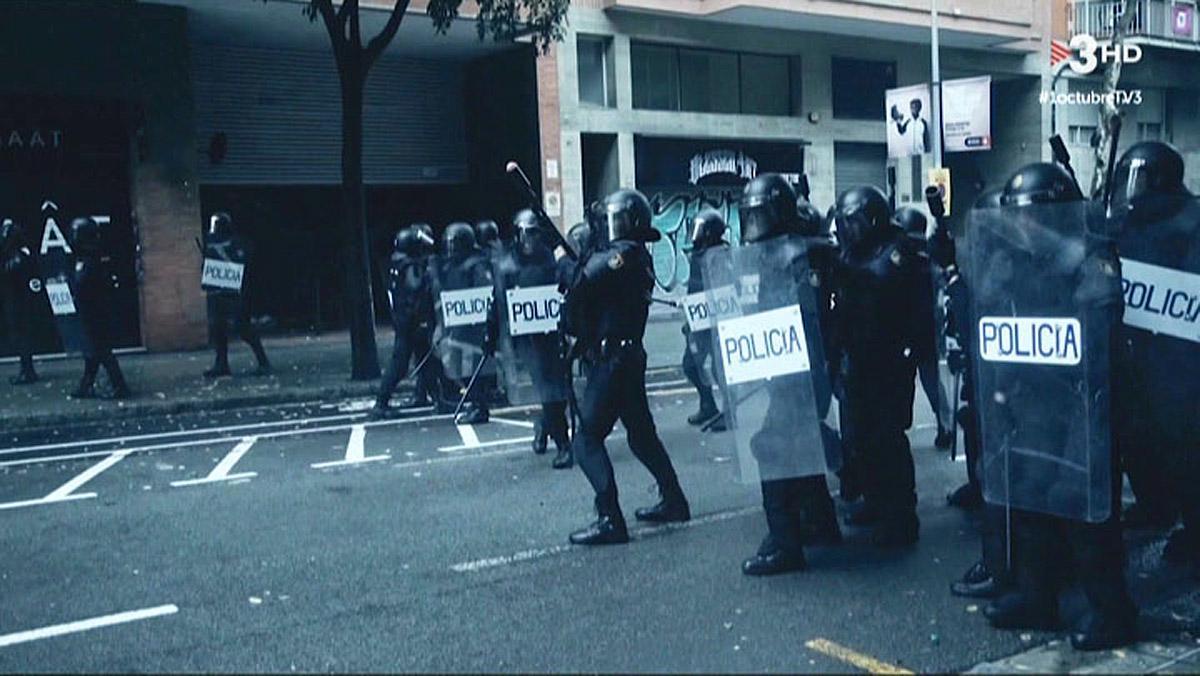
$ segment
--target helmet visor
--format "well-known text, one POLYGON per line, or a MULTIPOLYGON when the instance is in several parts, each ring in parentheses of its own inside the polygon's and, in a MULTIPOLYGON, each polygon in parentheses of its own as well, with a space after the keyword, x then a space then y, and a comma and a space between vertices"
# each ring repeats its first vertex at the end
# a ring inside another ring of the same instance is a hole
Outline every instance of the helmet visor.
POLYGON ((760 241, 771 237, 776 229, 776 225, 778 220, 774 211, 768 204, 760 203, 751 205, 744 202, 739 206, 739 217, 742 233, 742 241, 749 243, 760 241))
POLYGON ((1132 158, 1128 164, 1120 164, 1113 178, 1114 183, 1113 188, 1111 205, 1114 211, 1130 211, 1134 209, 1138 201, 1151 194, 1150 173, 1147 169, 1145 158, 1132 158))
POLYGON ((624 209, 617 209, 609 208, 606 213, 606 230, 605 235, 609 243, 624 239, 629 239, 633 231, 635 226, 629 212, 624 209))

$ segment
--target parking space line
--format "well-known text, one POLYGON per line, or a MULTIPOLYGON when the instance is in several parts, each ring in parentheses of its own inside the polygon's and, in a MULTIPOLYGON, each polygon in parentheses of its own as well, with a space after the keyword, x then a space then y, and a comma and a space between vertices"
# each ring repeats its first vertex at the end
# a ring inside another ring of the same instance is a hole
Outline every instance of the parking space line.
POLYGON ((463 448, 475 448, 480 446, 479 438, 472 425, 457 424, 456 428, 463 442, 463 448))
POLYGON ((0 504, 0 510, 48 504, 69 501, 95 498, 97 494, 93 492, 83 493, 74 493, 81 487, 114 465, 128 455, 131 451, 123 450, 110 453, 105 459, 90 467, 61 486, 43 498, 19 501, 0 504))
POLYGON ((476 437, 473 444, 467 443, 456 445, 440 447, 437 450, 442 453, 452 453, 465 450, 488 447, 502 446, 521 443, 527 443, 533 440, 532 435, 523 437, 511 438, 481 442, 476 437))
POLYGON ((508 419, 495 417, 494 416, 489 419, 492 422, 529 429, 535 428, 535 423, 529 421, 508 419))
POLYGON ((806 641, 805 646, 810 649, 842 662, 847 663, 873 674, 912 674, 912 671, 879 660, 823 638, 806 641))
MULTIPOLYGON (((524 550, 508 555, 492 557, 454 564, 449 567, 452 571, 460 573, 471 573, 479 571, 547 557, 572 551, 580 551, 588 547, 567 544, 524 550)), ((675 523, 639 528, 630 531, 630 535, 635 538, 647 538, 674 531, 688 529, 721 522, 760 512, 761 507, 746 507, 723 512, 717 512, 697 517, 682 523, 675 523)))
POLYGON ((25 631, 0 635, 0 648, 43 639, 51 638, 84 631, 174 614, 178 612, 178 608, 173 603, 149 608, 113 614, 25 631))
POLYGON ((314 463, 309 466, 315 469, 320 469, 360 464, 390 459, 390 454, 385 454, 370 456, 365 456, 365 425, 361 424, 352 426, 350 437, 346 447, 346 454, 344 460, 314 463))
POLYGON ((241 440, 233 450, 228 453, 206 477, 195 479, 173 481, 169 484, 174 487, 189 486, 253 478, 257 476, 257 472, 244 472, 231 475, 230 472, 236 464, 253 446, 259 438, 252 436, 241 440))

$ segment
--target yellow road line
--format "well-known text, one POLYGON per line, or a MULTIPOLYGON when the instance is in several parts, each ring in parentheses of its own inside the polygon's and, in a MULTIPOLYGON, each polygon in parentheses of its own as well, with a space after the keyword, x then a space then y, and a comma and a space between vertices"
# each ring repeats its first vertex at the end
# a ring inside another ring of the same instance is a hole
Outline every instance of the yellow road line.
POLYGON ((806 642, 805 647, 843 662, 847 663, 874 674, 912 674, 913 672, 891 664, 881 661, 825 639, 817 638, 806 642))

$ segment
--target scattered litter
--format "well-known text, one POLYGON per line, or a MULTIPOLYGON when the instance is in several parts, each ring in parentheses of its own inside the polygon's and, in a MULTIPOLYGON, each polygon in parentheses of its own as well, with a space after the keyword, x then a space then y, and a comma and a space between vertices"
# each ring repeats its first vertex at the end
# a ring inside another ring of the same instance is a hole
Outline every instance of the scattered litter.
POLYGON ((254 596, 249 597, 250 605, 261 605, 263 602, 262 598, 254 596))
POLYGON ((725 622, 723 625, 726 630, 731 630, 733 625, 731 622, 725 622))
POLYGON ((936 644, 940 643, 940 639, 939 635, 935 633, 930 635, 930 639, 931 643, 936 644))
POLYGON ((1019 638, 1023 642, 1028 642, 1032 641, 1032 635, 1028 633, 1022 633, 1019 638))
POLYGON ((966 606, 966 611, 969 613, 977 613, 979 609, 978 605, 974 604, 973 604, 966 606))
POLYGON ((734 645, 733 650, 736 651, 740 651, 741 647, 740 645, 734 645))
POLYGON ((414 477, 418 478, 422 476, 422 473, 419 471, 414 471, 413 474, 414 477))

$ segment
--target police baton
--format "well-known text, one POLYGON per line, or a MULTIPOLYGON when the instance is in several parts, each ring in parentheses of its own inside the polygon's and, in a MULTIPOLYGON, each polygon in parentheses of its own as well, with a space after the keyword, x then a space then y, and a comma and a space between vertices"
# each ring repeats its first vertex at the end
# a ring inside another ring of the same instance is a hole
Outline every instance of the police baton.
POLYGON ((567 242, 542 207, 542 200, 517 162, 509 161, 506 166, 506 172, 512 180, 514 184, 527 200, 528 206, 537 218, 542 230, 552 238, 555 247, 561 247, 570 259, 577 260, 577 256, 573 249, 567 242))
POLYGON ((651 296, 649 299, 652 303, 657 303, 669 306, 678 309, 679 309, 683 306, 678 302, 666 299, 663 299, 651 296))
POLYGON ((195 243, 201 256, 204 257, 204 247, 199 238, 194 238, 195 243))
POLYGON ((1074 170, 1071 164, 1071 159, 1068 151, 1062 139, 1061 135, 1055 133, 1049 140, 1054 161, 1065 169, 1070 176, 1080 194, 1084 194, 1079 184, 1074 170))
POLYGON ((410 377, 419 377, 421 370, 429 359, 433 352, 435 347, 431 346, 422 358, 413 369, 410 377))
POLYGON ((1104 190, 1104 205, 1107 214, 1111 207, 1111 200, 1113 192, 1113 185, 1116 159, 1122 124, 1121 118, 1116 114, 1109 119, 1110 140, 1104 190))
POLYGON ((957 453, 958 429, 957 415, 958 407, 959 393, 961 381, 961 372, 954 374, 954 381, 953 390, 951 394, 951 413, 950 428, 952 435, 952 441, 950 451, 951 462, 956 461, 957 453))
POLYGON ((453 416, 456 419, 477 381, 483 367, 486 363, 489 356, 485 353, 481 359, 468 383, 467 387, 456 407, 453 416))

